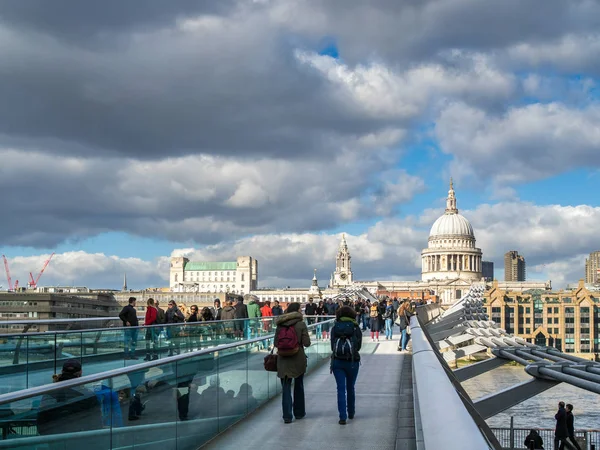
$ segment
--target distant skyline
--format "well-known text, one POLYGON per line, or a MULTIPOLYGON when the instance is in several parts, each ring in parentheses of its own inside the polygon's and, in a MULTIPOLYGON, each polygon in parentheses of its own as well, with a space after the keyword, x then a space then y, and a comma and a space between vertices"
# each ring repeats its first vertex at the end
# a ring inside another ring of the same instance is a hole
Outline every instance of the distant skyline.
MULTIPOLYGON (((598 237, 600 164, 600 3, 547 1, 542 15, 537 6, 511 0, 483 4, 475 0, 425 0, 416 4, 386 0, 331 2, 283 0, 277 2, 242 0, 203 2, 143 0, 153 7, 140 8, 138 3, 109 2, 97 8, 74 0, 47 2, 4 2, 0 8, 0 41, 3 47, 0 76, 0 182, 2 210, 0 252, 9 258, 13 278, 25 284, 29 272, 36 274, 51 251, 56 253, 40 284, 72 284, 119 289, 126 271, 130 288, 167 285, 170 254, 186 254, 197 260, 232 260, 239 255, 251 255, 259 259, 259 286, 308 286, 316 267, 321 284, 330 278, 340 234, 346 231, 356 279, 420 279, 420 250, 426 246, 429 228, 443 210, 450 175, 454 178, 459 211, 471 222, 485 261, 494 261, 496 278, 503 279, 503 254, 515 249, 527 259, 528 280, 551 280, 557 289, 584 277, 585 257, 600 248, 598 237)), ((3 266, 0 284, 6 288, 3 266)))

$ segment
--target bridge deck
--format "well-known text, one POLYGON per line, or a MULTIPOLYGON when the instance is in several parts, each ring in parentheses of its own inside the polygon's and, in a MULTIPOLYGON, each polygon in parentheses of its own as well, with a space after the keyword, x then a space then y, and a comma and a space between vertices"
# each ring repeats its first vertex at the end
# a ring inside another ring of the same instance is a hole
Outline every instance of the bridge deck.
MULTIPOLYGON (((357 402, 356 417, 345 425, 338 425, 338 418, 335 381, 327 363, 305 378, 306 418, 285 425, 282 419, 281 400, 279 396, 233 427, 206 445, 202 449, 220 449, 259 448, 263 450, 279 450, 290 443, 296 449, 322 449, 325 442, 327 448, 348 450, 369 448, 374 450, 415 449, 412 388, 412 382, 410 355, 397 352, 397 337, 392 341, 382 340, 371 353, 362 352, 362 361, 356 386, 357 402)), ((365 343, 370 340, 365 333, 365 343)))

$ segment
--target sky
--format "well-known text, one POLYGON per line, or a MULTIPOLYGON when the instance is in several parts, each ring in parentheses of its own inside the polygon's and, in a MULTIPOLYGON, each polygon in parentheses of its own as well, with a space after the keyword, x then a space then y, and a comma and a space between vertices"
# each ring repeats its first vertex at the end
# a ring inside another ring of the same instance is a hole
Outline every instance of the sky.
POLYGON ((31 271, 35 276, 51 253, 56 252, 40 283, 120 289, 125 272, 131 289, 168 285, 169 256, 183 254, 194 260, 234 260, 239 255, 251 255, 259 261, 259 287, 308 287, 315 268, 323 286, 329 279, 341 233, 347 233, 355 280, 419 280, 420 256, 433 221, 443 213, 449 178, 453 176, 460 213, 470 220, 485 260, 495 262, 497 278, 503 279, 503 253, 516 249, 527 259, 528 279, 551 280, 557 289, 584 277, 585 255, 600 249, 597 229, 600 218, 600 4, 594 0, 545 0, 542 15, 537 4, 518 1, 444 0, 219 0, 163 0, 84 2, 77 0, 3 0, 0 13, 0 253, 7 255, 13 279, 23 285, 31 271))

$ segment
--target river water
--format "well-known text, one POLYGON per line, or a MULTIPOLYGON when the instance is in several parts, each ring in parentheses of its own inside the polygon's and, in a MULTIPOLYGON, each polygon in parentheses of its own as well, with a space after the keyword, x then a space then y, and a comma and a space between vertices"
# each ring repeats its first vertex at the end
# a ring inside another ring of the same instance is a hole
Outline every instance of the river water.
MULTIPOLYGON (((574 405, 575 429, 600 429, 600 395, 563 383, 556 386, 509 409, 487 420, 488 425, 492 427, 510 427, 510 417, 514 416, 514 428, 554 428, 555 424, 554 418, 559 400, 574 405)), ((513 366, 505 365, 462 383, 464 388, 474 401, 489 394, 508 388, 514 385, 532 379, 525 371, 522 366, 513 366)))

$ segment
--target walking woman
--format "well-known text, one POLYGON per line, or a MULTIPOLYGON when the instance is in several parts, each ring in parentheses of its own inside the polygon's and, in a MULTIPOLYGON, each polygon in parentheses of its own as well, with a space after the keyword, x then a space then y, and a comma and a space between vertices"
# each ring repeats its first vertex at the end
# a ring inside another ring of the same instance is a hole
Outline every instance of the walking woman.
POLYGON ((371 338, 374 343, 376 338, 379 343, 379 335, 380 317, 379 310, 378 306, 379 306, 376 300, 370 307, 370 320, 371 338))
POLYGON ((362 333, 356 319, 356 313, 353 307, 347 306, 342 306, 336 313, 336 321, 331 333, 331 341, 332 355, 331 370, 335 378, 337 387, 337 401, 339 416, 339 424, 345 425, 347 419, 353 419, 355 414, 355 384, 358 374, 360 362, 360 356, 359 352, 362 345, 362 333))
MULTIPOLYGON (((148 327, 145 332, 146 346, 146 356, 143 360, 148 361, 158 359, 157 344, 157 339, 158 337, 157 332, 159 331, 157 327, 148 327)), ((154 325, 157 323, 157 310, 154 305, 154 299, 150 298, 147 301, 147 305, 144 323, 145 326, 154 325)))
POLYGON ((398 310, 398 317, 397 319, 399 327, 400 327, 401 335, 398 347, 398 351, 406 351, 409 338, 408 332, 408 328, 410 324, 410 307, 409 303, 405 301, 401 305, 398 310))
POLYGON ((307 368, 307 358, 303 348, 311 346, 311 342, 307 327, 300 309, 300 303, 294 302, 287 307, 286 313, 275 319, 276 328, 274 345, 278 350, 277 373, 282 385, 282 406, 284 423, 288 424, 292 422, 292 418, 301 419, 306 415, 303 378, 307 368), (294 390, 292 399, 292 380, 294 384, 294 390))

